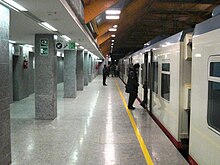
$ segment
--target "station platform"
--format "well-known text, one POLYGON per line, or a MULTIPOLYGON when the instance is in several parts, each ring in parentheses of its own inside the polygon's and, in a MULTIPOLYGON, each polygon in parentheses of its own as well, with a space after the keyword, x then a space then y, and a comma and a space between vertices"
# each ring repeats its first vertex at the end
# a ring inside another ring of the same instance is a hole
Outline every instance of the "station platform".
POLYGON ((188 164, 187 162, 149 115, 147 111, 140 106, 137 100, 134 105, 136 109, 132 111, 128 109, 126 104, 128 99, 128 94, 124 92, 125 87, 122 81, 118 78, 107 77, 107 86, 102 86, 102 76, 97 76, 88 86, 84 87, 84 91, 77 91, 77 97, 74 99, 63 98, 63 84, 58 84, 57 101, 57 118, 53 120, 35 120, 34 94, 18 102, 11 103, 11 129, 12 165, 146 165, 184 165, 188 164))

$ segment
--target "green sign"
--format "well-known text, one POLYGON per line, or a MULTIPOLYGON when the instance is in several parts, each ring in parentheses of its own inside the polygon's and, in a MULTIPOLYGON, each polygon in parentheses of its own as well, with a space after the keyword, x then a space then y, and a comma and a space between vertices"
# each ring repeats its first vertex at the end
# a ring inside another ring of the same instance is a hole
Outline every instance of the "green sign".
POLYGON ((70 40, 69 45, 69 50, 75 50, 75 42, 71 42, 70 40))
POLYGON ((49 43, 48 39, 40 39, 40 55, 44 56, 48 56, 49 52, 49 43))
POLYGON ((67 42, 68 41, 59 40, 58 42, 57 40, 55 46, 56 50, 75 50, 76 48, 75 42, 71 41, 67 42))

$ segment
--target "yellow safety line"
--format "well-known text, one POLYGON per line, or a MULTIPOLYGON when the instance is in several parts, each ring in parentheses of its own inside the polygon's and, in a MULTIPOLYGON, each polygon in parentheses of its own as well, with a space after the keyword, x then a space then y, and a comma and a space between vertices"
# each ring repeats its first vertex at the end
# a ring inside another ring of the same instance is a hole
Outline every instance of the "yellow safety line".
POLYGON ((127 106, 124 96, 121 91, 119 86, 116 80, 115 79, 115 83, 116 85, 122 100, 126 109, 126 111, 129 117, 131 123, 133 127, 135 133, 138 140, 143 153, 146 161, 147 165, 154 165, 154 164, 149 153, 142 137, 140 133, 138 128, 137 127, 134 119, 133 116, 127 106))

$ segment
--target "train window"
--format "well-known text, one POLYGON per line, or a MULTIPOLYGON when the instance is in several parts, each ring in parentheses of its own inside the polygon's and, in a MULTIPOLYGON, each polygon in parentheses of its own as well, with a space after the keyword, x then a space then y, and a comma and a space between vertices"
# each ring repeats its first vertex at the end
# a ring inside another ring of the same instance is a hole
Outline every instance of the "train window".
POLYGON ((162 66, 162 71, 170 71, 170 64, 168 63, 163 63, 162 66))
POLYGON ((219 110, 220 104, 220 56, 211 56, 209 59, 209 65, 208 88, 208 104, 207 117, 207 121, 210 128, 216 132, 216 130, 219 134, 220 130, 220 108, 219 110))
POLYGON ((145 73, 144 64, 141 64, 141 84, 145 84, 144 83, 145 78, 144 71, 145 73))
POLYGON ((157 95, 158 93, 158 62, 154 62, 152 63, 153 69, 153 85, 152 83, 153 87, 152 91, 156 93, 157 95))
POLYGON ((169 101, 170 99, 170 76, 171 75, 162 73, 161 86, 161 97, 162 97, 167 100, 169 101))
POLYGON ((217 82, 209 81, 208 86, 209 86, 208 89, 208 122, 209 126, 220 132, 220 108, 219 110, 220 104, 220 82, 217 82))
POLYGON ((219 73, 220 69, 220 62, 210 62, 210 76, 219 77, 220 77, 220 71, 219 73))

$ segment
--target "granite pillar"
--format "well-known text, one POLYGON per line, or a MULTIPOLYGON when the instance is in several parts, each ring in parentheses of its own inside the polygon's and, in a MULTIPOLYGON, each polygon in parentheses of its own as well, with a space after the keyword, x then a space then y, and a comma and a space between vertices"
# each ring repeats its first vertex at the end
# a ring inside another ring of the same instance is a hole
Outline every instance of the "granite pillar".
POLYGON ((76 72, 76 54, 77 50, 65 50, 64 53, 64 98, 76 98, 77 90, 76 72))
POLYGON ((9 41, 8 43, 9 37, 9 9, 1 5, 0 6, 0 32, 1 30, 0 37, 0 165, 6 165, 10 164, 11 160, 11 148, 10 129, 10 94, 9 90, 10 86, 9 79, 9 41))
POLYGON ((76 67, 77 83, 77 90, 78 90, 82 91, 84 86, 84 50, 77 50, 76 67))
POLYGON ((84 85, 87 86, 88 86, 89 81, 88 74, 88 69, 89 59, 89 55, 87 51, 84 51, 84 85))
POLYGON ((57 116, 57 62, 57 58, 56 54, 55 45, 54 35, 52 34, 35 34, 35 88, 35 115, 36 119, 47 120, 51 120, 56 118, 57 116))

